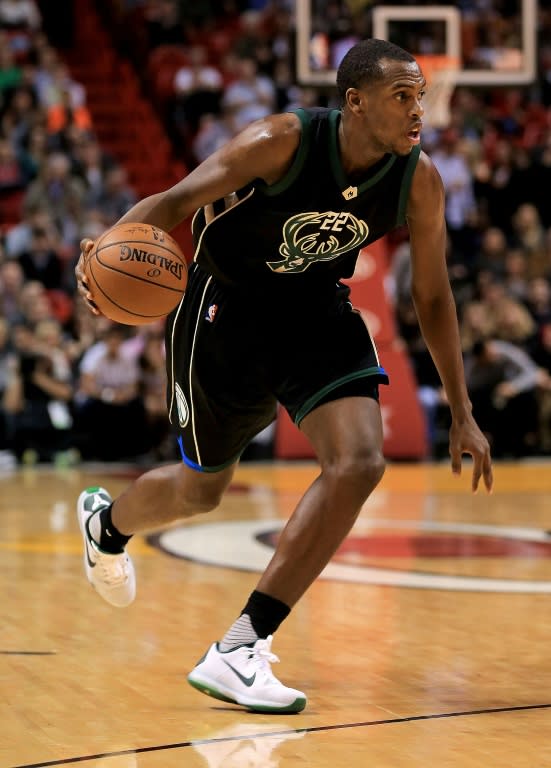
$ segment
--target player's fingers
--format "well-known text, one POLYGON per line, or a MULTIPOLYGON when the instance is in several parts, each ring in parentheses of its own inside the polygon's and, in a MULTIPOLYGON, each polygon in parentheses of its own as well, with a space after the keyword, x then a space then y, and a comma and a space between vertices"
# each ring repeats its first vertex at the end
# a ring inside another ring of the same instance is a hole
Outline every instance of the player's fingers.
POLYGON ((484 458, 483 471, 483 478, 485 487, 488 492, 491 492, 493 487, 493 471, 491 459, 489 453, 487 453, 484 458))
POLYGON ((472 489, 473 493, 476 493, 478 489, 481 476, 483 472, 483 459, 481 455, 473 454, 473 462, 472 485, 472 489))
POLYGON ((461 475, 462 458, 462 454, 460 450, 452 447, 450 450, 451 464, 452 472, 457 475, 461 475))
POLYGON ((101 315, 96 305, 93 300, 92 294, 88 291, 84 289, 79 288, 79 292, 84 303, 89 310, 95 315, 101 315))
POLYGON ((99 315, 100 313, 94 301, 87 281, 84 267, 85 261, 94 245, 94 241, 88 238, 83 238, 80 242, 81 255, 75 267, 75 274, 77 281, 77 289, 88 309, 95 315, 99 315))
POLYGON ((91 249, 94 243, 94 241, 89 238, 83 238, 80 242, 80 249, 82 254, 87 255, 88 253, 91 249))

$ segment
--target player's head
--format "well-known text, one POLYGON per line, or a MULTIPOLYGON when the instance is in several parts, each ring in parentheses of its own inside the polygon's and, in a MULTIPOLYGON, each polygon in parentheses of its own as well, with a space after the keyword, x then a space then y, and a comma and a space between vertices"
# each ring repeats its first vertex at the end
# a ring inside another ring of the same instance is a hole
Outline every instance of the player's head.
POLYGON ((424 110, 422 104, 426 82, 417 62, 411 54, 393 43, 377 39, 367 39, 353 46, 344 57, 337 71, 337 86, 342 105, 343 124, 346 124, 345 138, 354 153, 372 153, 405 155, 410 153, 413 147, 420 144, 420 134, 424 110))
POLYGON ((351 88, 360 89, 365 86, 384 79, 386 73, 383 64, 384 60, 414 63, 416 58, 402 48, 386 40, 371 38, 360 41, 345 54, 338 69, 336 81, 338 94, 341 105, 345 104, 347 91, 351 88))

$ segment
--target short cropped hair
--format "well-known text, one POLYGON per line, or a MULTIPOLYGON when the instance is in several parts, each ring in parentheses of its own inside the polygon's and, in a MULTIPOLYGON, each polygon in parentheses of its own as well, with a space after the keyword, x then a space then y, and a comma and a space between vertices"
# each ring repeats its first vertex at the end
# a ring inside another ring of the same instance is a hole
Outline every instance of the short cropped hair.
POLYGON ((381 66, 381 60, 386 59, 408 62, 415 62, 415 57, 402 48, 386 40, 372 38, 361 41, 354 45, 346 54, 342 60, 337 72, 336 82, 338 95, 341 105, 345 103, 346 93, 349 88, 360 88, 365 85, 375 82, 384 76, 384 72, 381 66))

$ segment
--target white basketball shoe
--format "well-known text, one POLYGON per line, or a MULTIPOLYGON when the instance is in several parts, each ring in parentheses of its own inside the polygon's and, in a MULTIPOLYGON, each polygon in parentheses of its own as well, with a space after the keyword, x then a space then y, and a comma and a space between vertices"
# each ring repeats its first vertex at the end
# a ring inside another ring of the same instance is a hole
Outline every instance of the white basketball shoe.
POLYGON ((117 607, 125 607, 134 601, 136 591, 135 574, 133 565, 131 560, 125 551, 115 554, 104 552, 91 537, 88 530, 88 520, 96 512, 108 506, 112 501, 110 494, 102 487, 91 487, 86 489, 80 494, 77 505, 77 513, 79 525, 84 541, 84 562, 85 572, 88 580, 100 595, 110 604, 117 607))
POLYGON ((188 682, 196 689, 217 699, 241 705, 252 711, 271 713, 294 713, 302 711, 306 705, 307 699, 303 692, 285 686, 273 675, 270 664, 280 661, 278 657, 271 652, 272 635, 265 639, 258 639, 254 645, 244 645, 227 652, 220 652, 215 642, 188 676, 188 682))

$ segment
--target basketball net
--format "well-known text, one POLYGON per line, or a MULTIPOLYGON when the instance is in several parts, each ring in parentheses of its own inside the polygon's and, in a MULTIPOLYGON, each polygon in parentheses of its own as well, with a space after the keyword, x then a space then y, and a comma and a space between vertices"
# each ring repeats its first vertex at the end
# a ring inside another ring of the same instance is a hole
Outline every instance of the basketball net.
POLYGON ((425 110, 425 115, 424 119, 427 125, 436 128, 444 128, 449 125, 451 117, 450 110, 451 99, 456 83, 459 64, 457 57, 445 55, 428 55, 416 55, 416 59, 427 81, 427 91, 423 103, 425 110))

